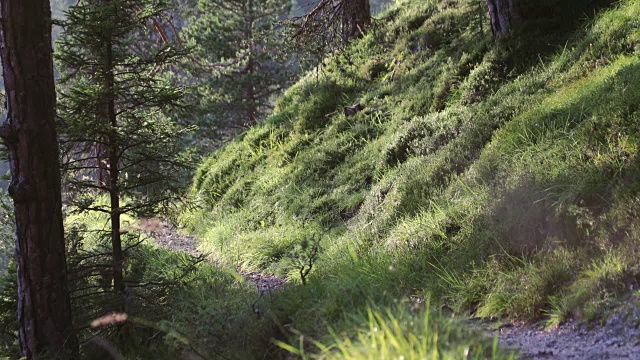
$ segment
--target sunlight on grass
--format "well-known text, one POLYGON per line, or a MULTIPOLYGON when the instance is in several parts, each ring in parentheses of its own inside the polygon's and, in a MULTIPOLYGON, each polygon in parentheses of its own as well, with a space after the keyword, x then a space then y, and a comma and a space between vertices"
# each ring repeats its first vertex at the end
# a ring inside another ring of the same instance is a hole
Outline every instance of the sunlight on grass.
MULTIPOLYGON (((421 309, 419 304, 415 304, 409 309, 398 305, 391 310, 376 310, 369 307, 365 315, 356 316, 350 320, 356 324, 353 331, 345 331, 339 334, 330 330, 330 341, 307 341, 301 334, 298 348, 279 341, 274 341, 278 346, 304 359, 417 359, 516 359, 515 354, 498 350, 496 340, 483 339, 462 329, 461 323, 456 323, 439 315, 435 316, 428 310, 421 309), (318 349, 321 353, 313 355, 307 354, 305 348, 310 345, 318 349)), ((430 308, 426 303, 426 309, 430 308)))

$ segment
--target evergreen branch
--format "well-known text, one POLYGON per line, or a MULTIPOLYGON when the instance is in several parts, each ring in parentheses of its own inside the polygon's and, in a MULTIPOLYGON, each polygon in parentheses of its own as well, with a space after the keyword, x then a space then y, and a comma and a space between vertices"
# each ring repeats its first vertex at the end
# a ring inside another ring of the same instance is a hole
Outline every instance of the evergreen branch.
MULTIPOLYGON (((65 162, 64 163, 65 168, 68 169, 81 170, 85 168, 88 168, 95 169, 99 167, 91 166, 79 166, 75 167, 69 166, 78 163, 83 163, 88 162, 94 160, 102 159, 101 157, 97 156, 93 156, 89 157, 76 159, 70 159, 65 162)), ((80 154, 84 154, 84 152, 80 152, 80 154)))
POLYGON ((79 209, 82 211, 92 211, 99 212, 111 215, 112 213, 112 211, 107 209, 95 207, 83 207, 79 209))
MULTIPOLYGON (((76 145, 84 143, 89 143, 85 145, 90 148, 93 144, 97 144, 108 145, 108 141, 101 141, 97 139, 89 138, 75 137, 72 139, 60 139, 59 142, 62 146, 63 145, 69 144, 76 145)), ((106 134, 98 132, 95 132, 99 135, 106 135, 106 134)))
MULTIPOLYGON (((67 181, 73 185, 80 187, 98 190, 106 192, 110 192, 110 188, 106 186, 96 185, 95 181, 90 182, 86 181, 82 181, 71 179, 67 181)), ((90 210, 88 209, 82 209, 85 210, 90 210)))

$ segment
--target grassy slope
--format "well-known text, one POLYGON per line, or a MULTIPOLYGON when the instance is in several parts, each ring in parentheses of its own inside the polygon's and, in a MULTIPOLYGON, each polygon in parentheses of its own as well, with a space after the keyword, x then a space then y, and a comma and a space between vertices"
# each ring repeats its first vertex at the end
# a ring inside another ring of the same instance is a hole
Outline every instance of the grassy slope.
MULTIPOLYGON (((421 1, 404 1, 378 21, 378 26, 342 55, 329 60, 320 74, 310 74, 280 98, 274 115, 212 155, 199 168, 192 188, 204 207, 185 216, 217 262, 247 270, 289 275, 294 284, 301 282, 300 271, 319 243, 320 255, 314 262, 306 287, 293 285, 263 304, 267 319, 242 319, 256 329, 247 336, 267 337, 294 333, 336 344, 342 343, 342 335, 326 336, 327 326, 356 338, 363 324, 415 316, 404 311, 430 297, 433 304, 446 304, 457 312, 490 317, 507 316, 524 320, 547 319, 552 325, 571 316, 589 319, 598 316, 639 281, 638 254, 640 93, 640 0, 627 0, 597 12, 582 0, 559 12, 564 19, 545 18, 521 30, 526 36, 514 35, 495 43, 488 32, 484 11, 475 1, 421 1), (365 110, 346 118, 341 107, 359 102, 365 110), (374 308, 380 318, 366 316, 366 307, 374 308)), ((254 342, 246 351, 263 352, 267 343, 254 342)), ((215 300, 223 312, 239 304, 215 300)), ((302 347, 323 351, 301 340, 302 347)), ((244 326, 230 320, 229 329, 244 326)), ((345 355, 359 345, 351 344, 345 355)), ((374 341, 364 335, 361 342, 374 341)))

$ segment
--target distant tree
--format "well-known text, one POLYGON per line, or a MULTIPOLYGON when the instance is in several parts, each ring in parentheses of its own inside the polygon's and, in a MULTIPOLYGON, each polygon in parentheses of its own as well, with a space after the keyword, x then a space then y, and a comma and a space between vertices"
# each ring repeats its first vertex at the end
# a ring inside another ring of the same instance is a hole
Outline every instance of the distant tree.
POLYGON ((7 93, 8 119, 0 128, 0 136, 8 149, 11 172, 11 182, 9 192, 14 202, 16 229, 16 248, 18 287, 18 329, 21 352, 28 359, 39 357, 71 358, 77 355, 77 344, 72 326, 70 301, 67 283, 67 273, 62 213, 60 167, 54 119, 55 113, 55 95, 51 46, 51 13, 48 0, 1 0, 0 5, 2 20, 0 27, 0 51, 4 73, 4 87, 7 93))
POLYGON ((124 293, 126 286, 123 271, 123 231, 121 227, 121 215, 128 213, 152 213, 161 204, 174 199, 180 192, 180 177, 186 167, 179 157, 181 147, 179 141, 186 131, 167 115, 182 106, 183 91, 170 82, 170 67, 186 55, 170 43, 162 33, 158 34, 158 19, 163 19, 167 4, 160 0, 80 0, 77 5, 70 8, 62 25, 64 32, 57 45, 56 58, 62 72, 60 98, 60 127, 63 131, 62 142, 64 163, 70 202, 78 211, 94 211, 107 214, 111 223, 109 235, 111 243, 113 287, 116 293, 124 293), (100 202, 99 198, 106 195, 109 200, 100 202))
POLYGON ((191 25, 184 31, 184 40, 195 49, 193 59, 188 66, 189 75, 197 79, 197 90, 194 95, 200 102, 201 125, 222 124, 239 126, 254 124, 265 117, 265 113, 270 110, 273 97, 291 83, 295 69, 295 65, 290 58, 278 52, 278 43, 284 40, 276 23, 287 16, 290 10, 290 0, 202 0, 199 4, 198 13, 187 22, 191 25))

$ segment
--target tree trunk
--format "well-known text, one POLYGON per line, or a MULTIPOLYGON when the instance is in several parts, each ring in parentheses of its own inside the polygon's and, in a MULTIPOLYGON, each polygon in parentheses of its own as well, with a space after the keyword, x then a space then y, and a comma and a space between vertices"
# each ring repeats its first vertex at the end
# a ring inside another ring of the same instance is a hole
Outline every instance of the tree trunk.
MULTIPOLYGON (((104 133, 100 131, 95 146, 95 161, 96 159, 95 176, 98 187, 103 188, 109 188, 110 184, 109 163, 109 136, 104 134, 104 133)), ((107 128, 110 122, 109 113, 109 100, 110 94, 107 92, 103 99, 103 106, 100 110, 96 112, 96 122, 100 124, 100 129, 107 128)), ((92 73, 97 73, 101 70, 107 71, 113 71, 112 66, 110 68, 108 62, 105 58, 105 63, 107 63, 102 70, 99 64, 93 65, 92 73)), ((90 0, 88 4, 95 5, 100 5, 103 3, 109 2, 111 0, 90 0)), ((109 46, 108 52, 111 47, 109 46)))
POLYGON ((102 188, 107 188, 110 186, 109 163, 108 152, 107 148, 108 136, 100 136, 99 141, 95 146, 96 168, 96 177, 97 185, 102 188))
POLYGON ((123 259, 120 224, 120 200, 119 177, 119 151, 117 133, 118 135, 118 126, 114 91, 115 81, 112 42, 107 40, 106 52, 105 75, 106 75, 105 86, 107 111, 107 115, 110 125, 110 133, 108 141, 109 153, 108 163, 109 179, 111 230, 112 256, 114 288, 115 292, 120 294, 125 291, 123 276, 123 259))
POLYGON ((114 291, 120 294, 125 291, 123 275, 123 255, 121 238, 120 217, 120 196, 117 184, 113 184, 118 180, 113 176, 114 174, 112 170, 112 178, 111 186, 112 188, 110 196, 111 212, 111 232, 112 246, 113 268, 114 291))
POLYGON ((246 76, 246 81, 244 85, 243 94, 246 104, 245 112, 246 116, 242 125, 247 126, 253 126, 257 123, 258 112, 256 100, 254 84, 253 83, 256 71, 255 56, 256 49, 253 29, 254 25, 254 8, 253 1, 250 0, 244 14, 246 30, 245 31, 245 37, 249 48, 247 64, 244 72, 246 76))
POLYGON ((371 22, 370 4, 368 0, 343 0, 342 9, 342 41, 346 43, 353 39, 358 37, 371 22))
POLYGON ((508 32, 513 25, 513 22, 519 20, 521 16, 519 9, 520 0, 487 0, 487 5, 490 17, 491 25, 494 37, 498 38, 508 32))
MULTIPOLYGON (((115 292, 121 294, 125 291, 123 276, 123 257, 121 237, 120 218, 120 195, 118 183, 118 169, 117 165, 112 165, 110 173, 111 180, 110 187, 110 198, 111 214, 110 212, 111 228, 112 256, 114 289, 115 292)), ((117 147, 111 146, 110 159, 111 164, 117 164, 117 159, 115 155, 117 152, 117 147)))
POLYGON ((248 77, 248 81, 246 82, 245 87, 243 91, 243 95, 246 101, 246 117, 245 121, 243 125, 248 126, 254 126, 257 122, 258 112, 255 91, 253 83, 253 77, 255 74, 255 66, 252 53, 251 53, 246 69, 248 77))
POLYGON ((11 171, 11 181, 9 192, 14 201, 17 240, 16 245, 18 280, 18 325, 21 354, 29 359, 38 357, 71 358, 77 356, 77 343, 72 326, 71 310, 67 282, 67 274, 61 200, 61 188, 60 169, 54 119, 55 111, 55 95, 51 46, 51 14, 48 0, 0 0, 2 22, 0 26, 0 50, 4 71, 4 83, 7 95, 8 114, 7 121, 0 129, 0 135, 8 148, 11 171))

